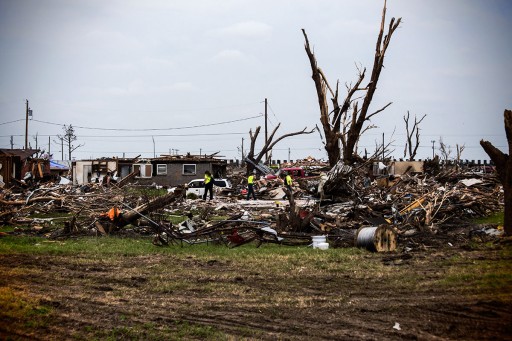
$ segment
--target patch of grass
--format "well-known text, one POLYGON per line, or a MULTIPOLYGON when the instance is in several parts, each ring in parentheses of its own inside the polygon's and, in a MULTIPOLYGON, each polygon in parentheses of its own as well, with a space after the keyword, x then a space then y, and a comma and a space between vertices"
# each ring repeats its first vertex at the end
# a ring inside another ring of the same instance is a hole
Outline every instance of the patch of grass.
POLYGON ((169 326, 165 325, 159 325, 153 322, 139 323, 128 325, 118 326, 111 329, 96 329, 90 326, 83 327, 81 335, 74 335, 75 339, 84 340, 175 340, 227 340, 226 335, 214 327, 196 324, 185 321, 176 321, 169 326))
POLYGON ((0 321, 3 321, 4 327, 15 335, 17 330, 23 330, 24 334, 29 331, 26 329, 34 329, 44 327, 49 324, 52 312, 52 307, 46 306, 41 304, 36 300, 28 297, 24 297, 22 293, 16 292, 8 287, 0 287, 0 316, 0 321))
POLYGON ((195 193, 188 193, 186 196, 187 199, 195 200, 199 198, 195 193))
POLYGON ((230 217, 227 216, 214 216, 210 217, 211 222, 212 221, 217 221, 215 222, 226 220, 230 217))
POLYGON ((0 226, 0 232, 10 232, 14 231, 15 227, 13 226, 7 225, 3 225, 5 226, 0 226))
POLYGON ((188 219, 188 217, 184 215, 166 215, 165 218, 172 223, 172 224, 177 225, 184 221, 188 219))
POLYGON ((39 237, 6 236, 1 238, 0 249, 0 254, 13 253, 38 253, 61 254, 74 254, 81 253, 100 258, 105 255, 132 256, 156 253, 170 253, 172 248, 159 248, 152 245, 151 237, 130 238, 114 237, 87 237, 76 239, 59 240, 57 241, 39 237))
POLYGON ((30 215, 31 218, 50 219, 53 218, 71 218, 73 215, 73 213, 69 212, 55 212, 45 213, 37 212, 30 215))
POLYGON ((222 340, 227 340, 224 334, 217 330, 215 327, 211 326, 195 324, 184 321, 175 321, 175 324, 178 329, 177 331, 177 335, 180 340, 197 339, 222 340))
POLYGON ((164 188, 156 189, 158 188, 148 187, 129 187, 128 186, 127 191, 129 195, 137 195, 142 196, 148 198, 154 198, 168 194, 167 190, 164 188))
POLYGON ((494 291, 497 293, 501 290, 512 287, 512 274, 509 269, 505 270, 494 270, 488 273, 476 273, 471 269, 462 269, 448 275, 440 280, 440 284, 447 286, 456 286, 460 289, 464 289, 469 291, 477 289, 480 290, 489 290, 494 291))
POLYGON ((490 224, 503 225, 504 223, 504 213, 503 211, 501 212, 497 212, 487 217, 483 217, 475 219, 475 223, 480 224, 490 224))

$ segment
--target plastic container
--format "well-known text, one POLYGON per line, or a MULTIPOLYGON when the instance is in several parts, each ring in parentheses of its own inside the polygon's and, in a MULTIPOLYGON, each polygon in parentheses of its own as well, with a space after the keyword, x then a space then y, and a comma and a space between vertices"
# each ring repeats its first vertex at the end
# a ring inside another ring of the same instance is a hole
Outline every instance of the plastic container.
POLYGON ((312 245, 314 249, 317 248, 319 248, 318 245, 323 243, 326 244, 326 236, 324 235, 320 235, 322 236, 312 236, 312 245))
POLYGON ((327 250, 329 247, 329 243, 325 242, 326 243, 319 243, 317 244, 317 248, 321 250, 327 250))

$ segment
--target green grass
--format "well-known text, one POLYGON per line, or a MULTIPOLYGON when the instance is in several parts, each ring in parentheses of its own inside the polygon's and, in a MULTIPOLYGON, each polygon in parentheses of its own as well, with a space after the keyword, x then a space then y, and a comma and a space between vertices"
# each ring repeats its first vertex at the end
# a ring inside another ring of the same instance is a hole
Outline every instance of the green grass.
MULTIPOLYGON (((127 292, 116 289, 116 284, 140 277, 145 278, 136 287, 147 295, 158 297, 219 297, 221 293, 230 293, 241 300, 253 300, 268 317, 283 320, 287 311, 295 311, 318 304, 307 291, 317 287, 311 278, 328 291, 337 292, 339 279, 360 283, 386 284, 398 292, 414 292, 419 294, 439 292, 476 297, 485 297, 496 294, 510 295, 505 288, 512 288, 512 273, 510 264, 512 248, 506 246, 501 249, 488 248, 493 257, 485 258, 462 252, 453 252, 443 256, 425 253, 424 257, 414 257, 402 266, 391 266, 384 264, 383 259, 389 256, 355 248, 319 250, 308 247, 293 247, 265 244, 258 248, 252 243, 231 249, 221 245, 209 245, 205 244, 163 247, 152 246, 151 238, 89 237, 59 241, 53 241, 42 238, 9 236, 0 238, 0 256, 5 258, 12 254, 31 254, 56 255, 55 259, 66 260, 68 269, 92 268, 96 267, 115 272, 108 285, 114 288, 110 295, 129 298, 131 286, 127 292), (253 285, 252 280, 269 282, 268 290, 253 285), (430 271, 427 276, 415 267, 430 271)), ((80 332, 71 337, 92 340, 164 340, 168 339, 179 340, 199 339, 216 340, 229 339, 229 332, 210 325, 187 321, 187 315, 173 315, 172 319, 164 320, 154 319, 140 320, 131 309, 119 310, 113 324, 100 328, 82 326, 80 332)), ((36 300, 25 297, 22 291, 8 287, 0 288, 0 307, 5 308, 0 320, 19 321, 27 330, 44 329, 51 319, 53 309, 36 300)), ((6 274, 37 276, 37 272, 46 270, 24 266, 7 270, 6 274)), ((79 283, 85 287, 98 285, 97 278, 92 273, 86 273, 79 283)), ((341 291, 335 296, 329 297, 329 304, 344 305, 348 296, 341 291)), ((253 328, 246 331, 238 330, 238 335, 256 338, 253 328)), ((232 301, 212 301, 205 303, 223 308, 232 301)), ((68 278, 56 276, 55 280, 64 281, 68 278)), ((503 301, 510 300, 508 295, 503 301)))
POLYGON ((44 213, 38 212, 40 213, 34 213, 30 215, 30 218, 37 218, 46 219, 55 218, 71 218, 73 215, 73 213, 69 212, 58 212, 44 213))
POLYGON ((512 288, 512 267, 509 262, 512 258, 512 248, 504 248, 498 253, 499 258, 495 260, 488 260, 476 258, 468 261, 468 259, 460 256, 455 256, 442 262, 447 266, 446 275, 438 281, 441 285, 451 287, 458 287, 461 291, 484 290, 496 290, 502 288, 512 288))
POLYGON ((167 190, 163 188, 161 189, 152 188, 144 187, 137 188, 133 187, 128 187, 126 190, 129 195, 139 195, 148 198, 154 198, 168 194, 167 190))
POLYGON ((16 328, 39 328, 47 326, 50 321, 52 311, 51 307, 40 304, 37 300, 27 297, 21 292, 16 292, 12 289, 7 287, 0 287, 0 315, 0 321, 3 321, 7 330, 13 330, 16 328))
POLYGON ((15 230, 15 227, 7 225, 3 226, 0 226, 0 232, 11 232, 15 230))
POLYGON ((490 224, 503 225, 504 223, 504 212, 502 211, 503 212, 498 212, 491 215, 487 217, 484 217, 475 219, 475 223, 482 224, 490 224))

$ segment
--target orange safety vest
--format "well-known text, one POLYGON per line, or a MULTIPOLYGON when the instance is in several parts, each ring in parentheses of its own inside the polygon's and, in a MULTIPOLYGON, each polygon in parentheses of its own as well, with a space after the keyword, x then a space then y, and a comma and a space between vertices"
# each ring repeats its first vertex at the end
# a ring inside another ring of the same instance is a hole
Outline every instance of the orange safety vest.
POLYGON ((120 216, 120 211, 117 207, 113 207, 108 211, 108 215, 109 219, 113 221, 120 216))

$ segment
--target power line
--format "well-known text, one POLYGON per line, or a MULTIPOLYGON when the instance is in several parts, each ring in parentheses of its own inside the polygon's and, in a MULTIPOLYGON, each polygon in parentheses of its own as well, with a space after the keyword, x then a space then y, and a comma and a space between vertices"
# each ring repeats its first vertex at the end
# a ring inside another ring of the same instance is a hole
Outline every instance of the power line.
MULTIPOLYGON (((139 135, 80 135, 76 137, 83 138, 126 138, 149 137, 185 137, 208 136, 212 136, 235 135, 246 135, 246 132, 227 132, 223 133, 208 133, 186 134, 161 134, 139 135)), ((0 135, 0 137, 8 137, 12 136, 16 137, 20 137, 25 136, 20 134, 15 135, 0 135)), ((42 134, 37 135, 43 137, 48 137, 57 136, 54 134, 50 134, 46 135, 42 134)))
POLYGON ((7 122, 0 123, 0 125, 4 125, 6 124, 18 122, 23 121, 25 121, 25 119, 20 119, 16 120, 7 122))
MULTIPOLYGON (((89 113, 114 112, 128 112, 141 113, 139 112, 148 113, 166 113, 171 110, 180 111, 188 111, 186 112, 195 111, 200 111, 218 109, 232 108, 241 107, 246 107, 262 103, 260 102, 251 102, 249 103, 242 103, 226 105, 211 106, 205 107, 186 108, 182 108, 172 107, 165 110, 148 110, 136 109, 132 110, 122 109, 84 109, 89 113)), ((71 107, 76 107, 76 104, 60 103, 57 104, 52 101, 38 99, 37 102, 51 104, 56 106, 71 107)), ((2 103, 0 101, 0 106, 2 103)))
POLYGON ((272 113, 276 119, 278 121, 279 121, 273 110, 273 109, 269 103, 267 103, 270 108, 270 109, 272 113))
MULTIPOLYGON (((258 118, 262 116, 262 113, 254 116, 243 118, 235 120, 225 121, 207 124, 180 127, 158 128, 136 129, 112 128, 90 127, 78 126, 74 126, 74 128, 87 129, 94 130, 117 131, 158 131, 169 130, 188 129, 221 125, 225 124, 238 122, 258 118)), ((33 121, 46 124, 61 126, 65 125, 51 122, 43 121, 34 119, 33 121)))

